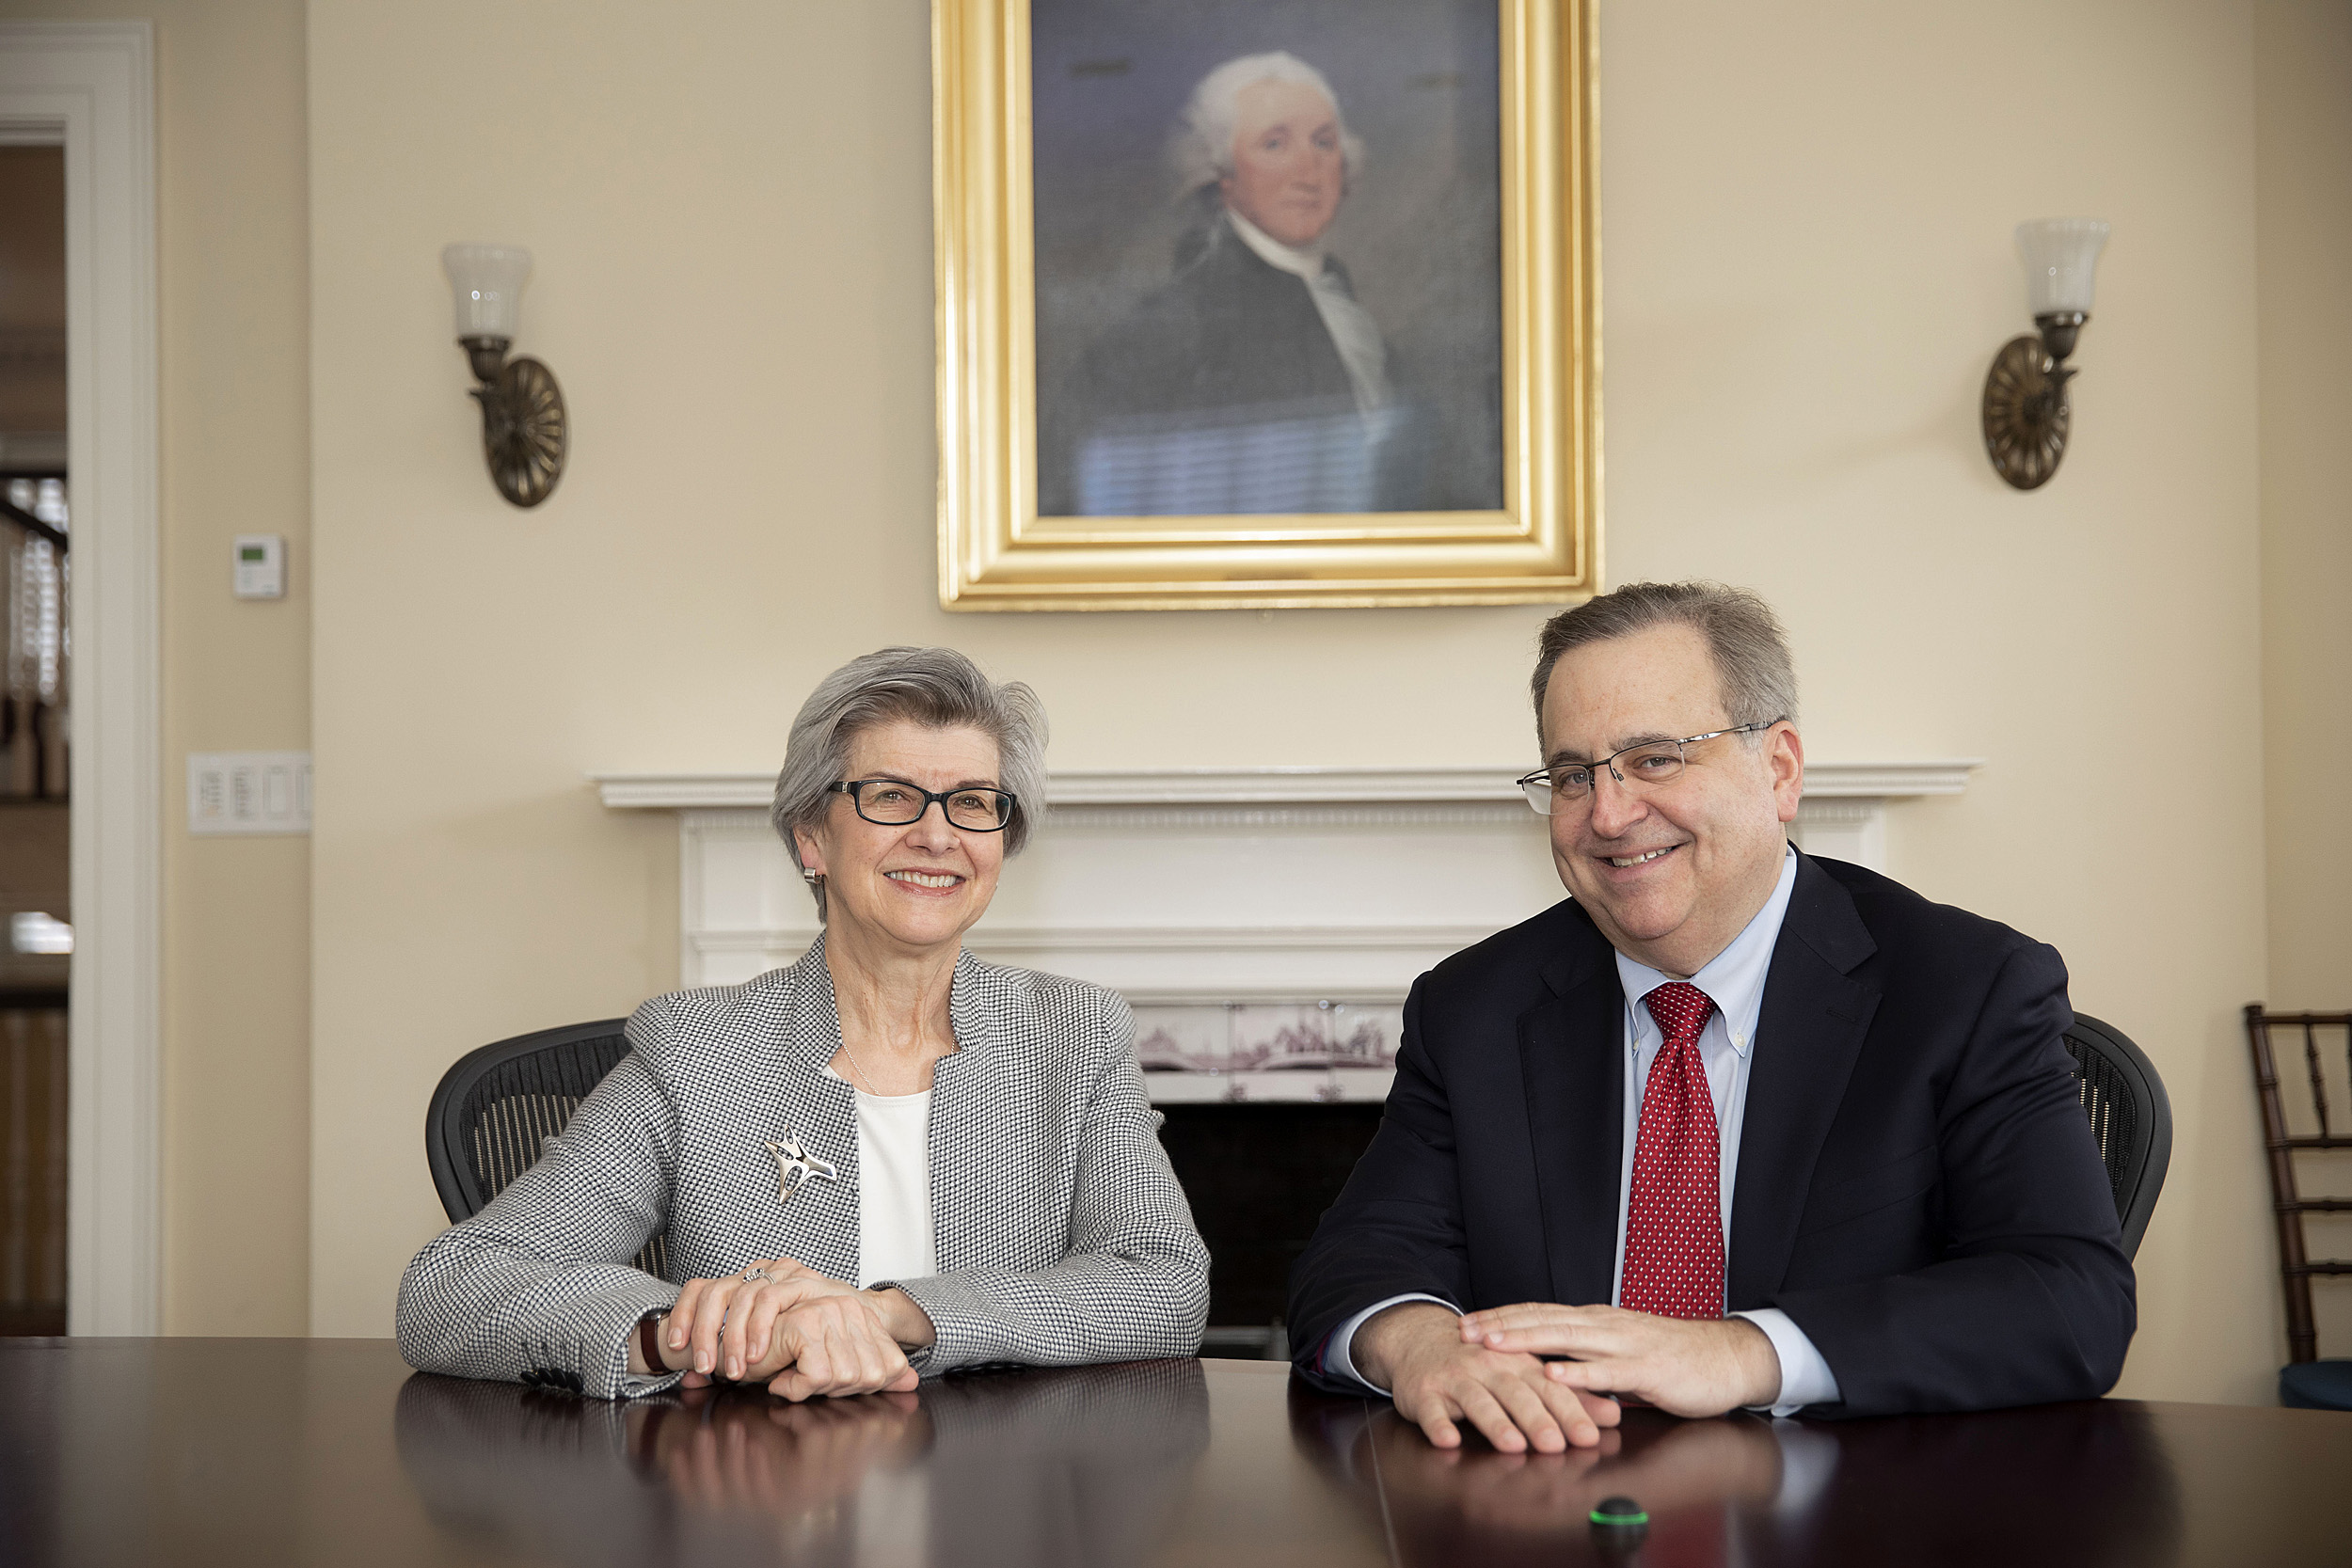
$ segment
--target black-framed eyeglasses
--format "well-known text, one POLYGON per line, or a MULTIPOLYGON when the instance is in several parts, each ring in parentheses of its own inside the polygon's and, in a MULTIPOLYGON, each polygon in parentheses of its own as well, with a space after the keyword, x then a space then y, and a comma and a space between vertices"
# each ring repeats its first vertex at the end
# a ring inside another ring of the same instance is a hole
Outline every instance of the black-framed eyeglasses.
POLYGON ((839 781, 829 785, 828 791, 849 795, 859 816, 877 825, 902 826, 918 822, 934 801, 940 804, 946 821, 960 830, 988 832, 1004 831, 1010 824, 1018 799, 1013 793, 991 787, 968 786, 934 793, 906 781, 885 778, 839 781))
POLYGON ((1675 739, 1642 742, 1591 763, 1564 764, 1536 771, 1515 781, 1535 813, 1552 816, 1558 803, 1578 804, 1591 798, 1596 771, 1605 768, 1618 783, 1652 786, 1666 784, 1680 777, 1687 764, 1683 748, 1724 736, 1766 731, 1785 719, 1750 723, 1675 739))

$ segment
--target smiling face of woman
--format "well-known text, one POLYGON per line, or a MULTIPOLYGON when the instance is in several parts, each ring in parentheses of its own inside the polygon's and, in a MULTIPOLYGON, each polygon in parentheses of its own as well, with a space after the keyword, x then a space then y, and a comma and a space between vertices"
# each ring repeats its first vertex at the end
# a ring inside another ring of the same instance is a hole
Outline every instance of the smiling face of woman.
POLYGON ((1226 204, 1277 241, 1298 248, 1317 242, 1335 215, 1344 190, 1343 150, 1338 111, 1323 93, 1304 83, 1270 80, 1254 83, 1238 93, 1232 171, 1219 185, 1226 204))
MULTIPOLYGON (((847 794, 835 794, 821 826, 794 830, 803 867, 825 876, 827 929, 850 942, 878 942, 908 952, 931 952, 953 944, 983 915, 995 889, 1005 852, 1004 832, 964 831, 948 822, 943 805, 932 801, 914 823, 889 827, 861 818, 847 794)), ((987 734, 970 727, 932 728, 906 719, 866 729, 851 738, 846 780, 893 779, 936 794, 964 787, 1000 788, 998 746, 987 734)))

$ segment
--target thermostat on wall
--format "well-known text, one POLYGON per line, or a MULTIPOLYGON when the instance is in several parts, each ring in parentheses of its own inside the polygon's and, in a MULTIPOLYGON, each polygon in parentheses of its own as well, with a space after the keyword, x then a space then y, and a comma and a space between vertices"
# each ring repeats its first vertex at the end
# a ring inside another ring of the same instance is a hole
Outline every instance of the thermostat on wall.
POLYGON ((234 539, 234 594, 239 598, 278 598, 284 595, 284 572, 285 542, 283 536, 274 535, 240 535, 234 539))

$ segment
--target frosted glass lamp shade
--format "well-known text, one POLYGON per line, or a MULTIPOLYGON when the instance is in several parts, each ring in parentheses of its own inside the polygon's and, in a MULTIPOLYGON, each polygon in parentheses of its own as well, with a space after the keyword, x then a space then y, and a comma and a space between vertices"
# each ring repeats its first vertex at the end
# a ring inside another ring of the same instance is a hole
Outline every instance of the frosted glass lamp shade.
POLYGON ((2091 309, 2096 261, 2109 235, 2110 226, 2103 221, 2081 218, 2032 220, 2016 227, 2016 241, 2028 273, 2030 314, 2036 318, 2055 314, 2088 314, 2091 309))
POLYGON ((518 334, 519 296, 532 270, 532 253, 520 247, 487 245, 452 245, 445 247, 441 259, 453 289, 456 335, 460 339, 485 337, 512 340, 518 334))

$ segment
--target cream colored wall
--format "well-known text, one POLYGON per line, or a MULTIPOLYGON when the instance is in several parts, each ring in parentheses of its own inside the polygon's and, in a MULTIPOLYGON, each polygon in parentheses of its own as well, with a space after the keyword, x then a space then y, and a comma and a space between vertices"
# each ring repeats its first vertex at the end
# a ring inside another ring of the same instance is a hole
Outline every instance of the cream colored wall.
MULTIPOLYGON (((2262 449, 2263 641, 2269 939, 2267 1002, 2280 1010, 2352 1008, 2352 815, 2346 808, 2352 752, 2343 697, 2352 679, 2352 5, 2343 0, 2261 0, 2256 8, 2260 397, 2262 449)), ((2313 1282, 2322 1354, 2352 1355, 2352 1280, 2313 1282)), ((2312 1192, 2352 1194, 2352 1157, 2310 1158, 2301 1168, 2312 1192)), ((2352 1257, 2352 1217, 2312 1220, 2309 1237, 2316 1256, 2352 1257)))
POLYGON ((181 768, 188 751, 302 749, 310 736, 309 394, 305 368, 308 267, 303 21, 299 0, 8 0, 9 17, 152 20, 156 48, 164 790, 163 1164, 163 1328, 173 1334, 301 1334, 309 1321, 309 847, 300 838, 192 840, 185 834, 181 768), (282 532, 289 540, 289 596, 278 602, 237 602, 230 594, 232 536, 244 532, 282 532))
MULTIPOLYGON (((530 6, 509 0, 315 1, 310 9, 314 476, 318 558, 311 1323, 317 1333, 385 1333, 400 1266, 439 1219, 415 1145, 423 1100, 450 1059, 505 1032, 621 1010, 674 975, 675 855, 667 825, 602 813, 580 780, 591 769, 773 767, 790 711, 818 673, 885 641, 950 641, 1045 693, 1061 766, 1497 762, 1527 753, 1518 689, 1538 610, 950 618, 934 608, 927 23, 921 0, 859 5, 530 6), (562 376, 577 426, 572 471, 538 513, 507 510, 483 478, 436 253, 452 239, 519 241, 539 256, 520 340, 562 376)), ((1610 577, 1710 575, 1756 585, 1782 606, 1800 643, 1815 753, 1851 759, 1978 753, 1993 760, 1965 797, 1905 809, 1894 833, 1899 875, 2059 943, 2084 1006, 2142 1039, 2171 1083, 2178 1121, 2172 1183, 2142 1254, 2143 1326, 2124 1388, 2179 1398, 2261 1399, 2272 1366, 2263 1203, 2233 1007, 2265 985, 2260 811, 2201 812, 2182 853, 2181 736, 2242 724, 2259 705, 2252 41, 2248 6, 2114 0, 1902 8, 1843 0, 1769 8, 1697 2, 1611 7, 1602 49, 1610 577), (1986 362, 2025 320, 2014 222, 2079 211, 2116 225, 2077 385, 2078 444, 2047 491, 2012 494, 1989 472, 1974 423, 1986 362)))
POLYGON ((2278 1008, 2342 1009, 2352 1006, 2352 815, 2344 810, 2352 766, 2352 730, 2343 722, 2343 694, 2352 676, 2352 6, 2342 0, 2262 0, 2256 9, 2259 296, 2265 699, 2270 933, 2268 1001, 2278 1008))

